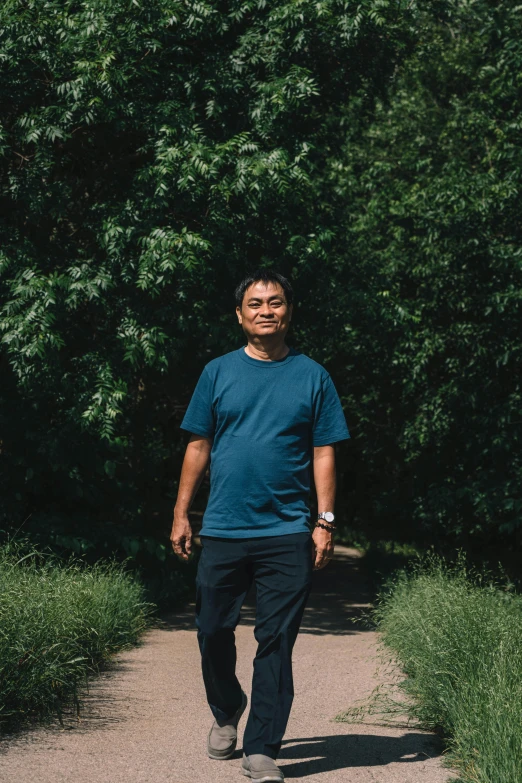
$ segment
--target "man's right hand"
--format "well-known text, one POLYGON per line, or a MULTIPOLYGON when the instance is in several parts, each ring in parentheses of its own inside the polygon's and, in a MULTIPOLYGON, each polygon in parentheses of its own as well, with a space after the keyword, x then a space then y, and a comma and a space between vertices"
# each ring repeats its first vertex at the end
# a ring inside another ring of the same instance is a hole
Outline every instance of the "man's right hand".
POLYGON ((170 539, 173 550, 180 559, 187 560, 192 550, 192 529, 187 515, 183 515, 177 516, 175 513, 170 539))

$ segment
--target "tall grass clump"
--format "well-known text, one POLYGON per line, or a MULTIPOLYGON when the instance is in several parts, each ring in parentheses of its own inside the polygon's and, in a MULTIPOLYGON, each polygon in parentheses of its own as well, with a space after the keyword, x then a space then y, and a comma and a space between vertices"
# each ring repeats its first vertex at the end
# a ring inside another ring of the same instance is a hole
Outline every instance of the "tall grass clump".
POLYGON ((54 714, 61 715, 61 703, 77 699, 77 688, 85 682, 88 675, 97 672, 115 652, 135 643, 146 625, 151 606, 144 601, 143 587, 120 563, 106 562, 88 566, 78 560, 61 561, 53 555, 31 549, 26 542, 9 542, 0 548, 0 726, 10 726, 31 717, 44 718, 54 714))
POLYGON ((427 727, 441 730, 448 742, 448 761, 460 771, 462 781, 473 783, 519 783, 522 779, 522 597, 508 592, 487 576, 469 572, 462 557, 455 566, 432 556, 407 572, 400 572, 380 596, 374 614, 382 634, 383 642, 407 675, 402 687, 408 695, 409 711, 427 727))

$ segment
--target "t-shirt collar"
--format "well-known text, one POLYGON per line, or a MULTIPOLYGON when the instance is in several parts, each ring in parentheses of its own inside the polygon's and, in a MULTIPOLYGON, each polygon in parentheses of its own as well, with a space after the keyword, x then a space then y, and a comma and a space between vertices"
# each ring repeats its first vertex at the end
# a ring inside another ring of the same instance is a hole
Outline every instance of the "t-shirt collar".
POLYGON ((256 359, 249 356, 245 351, 245 346, 242 346, 237 353, 240 358, 247 363, 253 366, 261 368, 271 368, 280 367, 290 362, 298 352, 298 351, 290 347, 288 354, 281 359, 269 361, 256 359))

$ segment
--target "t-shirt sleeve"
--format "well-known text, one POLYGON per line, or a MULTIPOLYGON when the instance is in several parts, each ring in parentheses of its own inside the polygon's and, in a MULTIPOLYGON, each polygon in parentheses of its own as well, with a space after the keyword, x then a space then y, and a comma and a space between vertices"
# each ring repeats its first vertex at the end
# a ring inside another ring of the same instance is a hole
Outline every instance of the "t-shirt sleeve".
POLYGON ((212 404, 212 382, 209 373, 205 367, 199 379, 180 427, 182 429, 197 435, 211 438, 214 434, 215 425, 212 404))
POLYGON ((327 445, 350 438, 350 434, 346 422, 340 400, 334 385, 329 375, 322 379, 321 393, 318 397, 313 426, 313 446, 320 446, 327 445))

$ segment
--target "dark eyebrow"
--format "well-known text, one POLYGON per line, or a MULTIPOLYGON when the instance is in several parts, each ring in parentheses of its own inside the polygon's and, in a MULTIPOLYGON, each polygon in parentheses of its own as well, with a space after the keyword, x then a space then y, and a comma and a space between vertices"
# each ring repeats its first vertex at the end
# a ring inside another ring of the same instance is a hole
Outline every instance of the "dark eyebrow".
MULTIPOLYGON (((277 295, 273 295, 269 297, 268 297, 266 301, 270 301, 275 299, 279 299, 284 300, 284 296, 279 294, 277 295)), ((260 297, 250 296, 247 301, 258 301, 260 302, 264 300, 260 297)))

